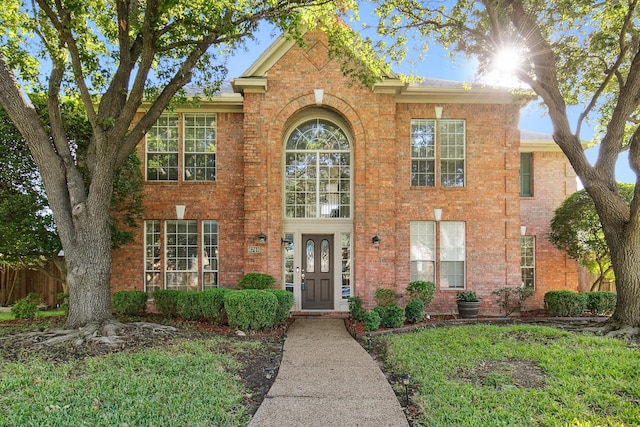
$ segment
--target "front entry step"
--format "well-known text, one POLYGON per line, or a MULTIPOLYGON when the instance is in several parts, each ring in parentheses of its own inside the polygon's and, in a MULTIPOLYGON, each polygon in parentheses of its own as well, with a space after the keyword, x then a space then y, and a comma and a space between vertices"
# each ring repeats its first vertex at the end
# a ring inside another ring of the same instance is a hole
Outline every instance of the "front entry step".
POLYGON ((294 319, 330 319, 349 318, 349 312, 329 311, 315 311, 311 312, 307 311, 295 311, 290 313, 290 317, 294 319))

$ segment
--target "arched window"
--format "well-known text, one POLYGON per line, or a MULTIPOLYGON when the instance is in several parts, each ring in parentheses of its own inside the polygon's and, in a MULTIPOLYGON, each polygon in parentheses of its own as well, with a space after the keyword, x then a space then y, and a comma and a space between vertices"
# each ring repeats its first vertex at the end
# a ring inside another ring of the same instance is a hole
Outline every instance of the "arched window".
POLYGON ((319 118, 306 121, 295 127, 286 141, 284 174, 285 182, 284 196, 285 214, 286 218, 349 218, 351 202, 351 156, 349 140, 341 128, 329 120, 319 118))

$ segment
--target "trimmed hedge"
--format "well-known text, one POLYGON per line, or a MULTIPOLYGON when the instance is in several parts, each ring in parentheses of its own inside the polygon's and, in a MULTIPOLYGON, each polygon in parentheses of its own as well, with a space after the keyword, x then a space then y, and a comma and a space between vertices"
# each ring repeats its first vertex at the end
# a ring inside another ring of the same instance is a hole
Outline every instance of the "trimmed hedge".
POLYGON ((225 293, 224 298, 224 306, 227 314, 229 325, 238 327, 243 330, 254 330, 269 329, 275 326, 275 321, 279 306, 278 299, 274 293, 251 289, 246 289, 225 293))
POLYGON ((113 294, 113 311, 121 315, 129 315, 133 316, 143 314, 146 310, 147 295, 145 292, 136 290, 126 290, 122 291, 119 291, 113 294))
POLYGON ((278 300, 278 308, 274 320, 274 325, 278 325, 285 322, 289 316, 290 310, 294 303, 294 296, 292 292, 282 289, 268 289, 264 291, 274 294, 278 300))
POLYGON ((362 305, 362 299, 357 296, 348 296, 349 309, 351 317, 355 320, 360 322, 364 320, 366 313, 366 309, 362 305))
POLYGON ((225 308, 224 310, 224 295, 232 290, 224 288, 212 288, 199 292, 199 299, 198 303, 201 314, 210 322, 216 324, 225 324, 227 319, 225 308))
POLYGON ((174 290, 157 290, 153 292, 153 301, 156 308, 162 315, 172 318, 178 317, 177 301, 179 294, 183 291, 174 290))
POLYGON ((552 316, 569 317, 581 316, 587 305, 587 296, 585 293, 581 293, 565 290, 557 290, 545 293, 544 298, 544 307, 548 314, 552 316))
POLYGON ((379 313, 375 311, 370 311, 364 315, 363 320, 365 327, 365 331, 368 332, 376 331, 380 327, 381 319, 379 313))
POLYGON ((238 283, 238 289, 269 289, 274 287, 276 282, 275 278, 269 274, 259 273, 248 273, 241 277, 238 283))
POLYGON ((383 327, 392 328, 398 328, 404 325, 405 318, 405 314, 404 310, 395 303, 384 306, 378 305, 374 307, 373 311, 377 312, 381 319, 381 323, 383 327))
POLYGON ((179 291, 176 308, 179 315, 186 320, 197 320, 204 316, 200 304, 200 298, 201 291, 179 291))
MULTIPOLYGON (((389 306, 396 303, 398 296, 396 292, 392 289, 384 288, 377 288, 375 294, 375 300, 378 306, 382 306, 384 307, 389 306)), ((384 319, 383 322, 384 324, 384 319)))
POLYGON ((436 286, 433 282, 423 281, 413 281, 409 283, 406 289, 410 301, 416 299, 421 300, 425 307, 429 305, 432 301, 435 295, 436 290, 436 286))
POLYGON ((616 293, 612 292, 589 292, 585 294, 587 299, 586 308, 594 315, 611 315, 615 310, 616 305, 617 301, 617 297, 616 293))
POLYGON ((416 298, 409 301, 405 308, 405 315, 407 322, 412 323, 416 323, 421 321, 424 319, 425 311, 425 306, 424 302, 420 299, 416 298))

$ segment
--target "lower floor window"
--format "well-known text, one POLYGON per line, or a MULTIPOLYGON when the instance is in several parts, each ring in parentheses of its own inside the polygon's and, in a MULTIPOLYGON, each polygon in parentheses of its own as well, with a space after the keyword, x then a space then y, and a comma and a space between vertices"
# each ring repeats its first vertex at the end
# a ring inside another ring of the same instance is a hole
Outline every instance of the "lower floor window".
POLYGON ((410 223, 410 252, 411 281, 427 281, 436 283, 436 259, 439 259, 439 277, 440 289, 465 289, 465 256, 466 249, 465 222, 443 221, 439 223, 440 233, 436 243, 436 221, 415 221, 410 223))
POLYGON ((521 236, 520 240, 521 246, 521 264, 522 286, 535 288, 535 236, 521 236))
POLYGON ((191 290, 199 290, 218 287, 218 226, 217 221, 170 220, 166 221, 153 220, 145 222, 145 289, 149 298, 153 298, 153 291, 160 289, 191 290))

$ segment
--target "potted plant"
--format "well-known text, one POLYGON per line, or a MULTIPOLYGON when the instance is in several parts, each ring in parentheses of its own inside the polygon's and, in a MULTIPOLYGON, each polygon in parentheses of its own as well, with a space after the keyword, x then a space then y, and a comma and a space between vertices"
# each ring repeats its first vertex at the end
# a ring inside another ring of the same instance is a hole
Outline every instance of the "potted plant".
POLYGON ((480 301, 474 291, 458 291, 456 294, 458 309, 459 314, 461 318, 466 319, 472 319, 477 318, 480 306, 480 301))

